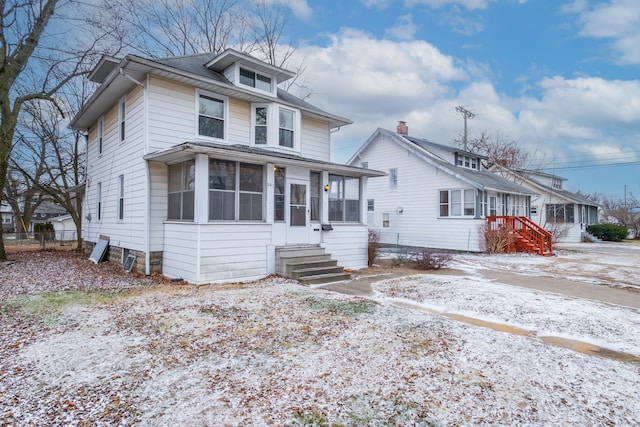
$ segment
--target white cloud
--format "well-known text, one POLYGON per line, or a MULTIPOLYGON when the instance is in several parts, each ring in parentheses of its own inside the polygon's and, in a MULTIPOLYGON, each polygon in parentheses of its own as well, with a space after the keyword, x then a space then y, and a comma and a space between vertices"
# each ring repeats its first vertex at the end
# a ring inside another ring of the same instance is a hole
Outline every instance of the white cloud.
POLYGON ((416 34, 419 30, 419 26, 414 23, 413 20, 412 15, 408 14, 402 16, 397 19, 397 24, 393 27, 386 30, 387 35, 388 35, 399 40, 413 40, 416 34))
POLYGON ((397 41, 375 38, 363 31, 345 30, 332 37, 327 47, 313 46, 302 47, 298 53, 306 58, 306 76, 315 93, 308 101, 328 111, 352 119, 354 123, 333 134, 333 161, 343 162, 379 127, 394 130, 398 120, 408 121, 410 134, 449 145, 462 134, 463 122, 455 107, 462 104, 477 114, 469 123, 469 133, 473 136, 483 132, 493 135, 499 133, 515 140, 526 150, 540 157, 570 160, 576 156, 597 158, 606 154, 610 158, 627 149, 640 159, 638 148, 629 148, 630 142, 640 134, 640 81, 613 81, 587 76, 570 79, 557 76, 528 83, 538 88, 539 95, 510 97, 497 91, 491 80, 494 76, 486 64, 458 60, 441 52, 426 41, 397 41))
POLYGON ((289 8, 296 17, 301 20, 308 20, 313 16, 313 12, 306 0, 266 0, 267 3, 278 3, 283 5, 289 8))
POLYGON ((581 27, 579 34, 584 37, 610 39, 610 45, 615 55, 616 62, 627 64, 640 64, 640 3, 636 0, 613 0, 606 3, 600 3, 590 8, 582 1, 575 1, 567 10, 579 14, 578 22, 581 27))

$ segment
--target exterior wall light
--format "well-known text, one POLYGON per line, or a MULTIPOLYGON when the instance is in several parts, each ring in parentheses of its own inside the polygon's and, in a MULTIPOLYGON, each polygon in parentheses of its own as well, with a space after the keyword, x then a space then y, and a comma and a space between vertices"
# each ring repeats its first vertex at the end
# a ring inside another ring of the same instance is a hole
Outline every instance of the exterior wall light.
POLYGON ((327 183, 324 187, 324 191, 327 192, 330 190, 330 185, 328 184, 327 183))

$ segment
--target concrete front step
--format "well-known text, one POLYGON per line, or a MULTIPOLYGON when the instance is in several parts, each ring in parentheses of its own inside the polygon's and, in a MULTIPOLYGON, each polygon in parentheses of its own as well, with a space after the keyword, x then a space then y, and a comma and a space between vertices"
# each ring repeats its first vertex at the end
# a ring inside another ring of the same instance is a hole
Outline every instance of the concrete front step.
POLYGON ((299 282, 306 285, 311 285, 322 284, 340 281, 350 280, 351 277, 350 274, 343 271, 342 273, 333 273, 323 274, 308 276, 298 279, 299 282))
POLYGON ((337 265, 337 260, 332 260, 330 254, 326 253, 324 248, 312 245, 306 246, 292 246, 276 248, 276 272, 286 277, 298 280, 304 284, 318 284, 346 280, 350 279, 350 275, 344 272, 343 267, 337 265))
POLYGON ((295 279, 300 280, 306 277, 313 276, 329 274, 343 274, 344 272, 343 267, 337 266, 337 262, 336 265, 330 266, 318 266, 307 268, 295 269, 291 270, 291 278, 295 279))

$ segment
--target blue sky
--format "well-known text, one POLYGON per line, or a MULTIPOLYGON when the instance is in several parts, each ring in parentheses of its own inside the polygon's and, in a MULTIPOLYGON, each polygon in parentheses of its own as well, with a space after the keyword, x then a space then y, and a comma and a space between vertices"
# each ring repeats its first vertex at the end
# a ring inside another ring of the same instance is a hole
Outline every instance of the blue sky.
POLYGON ((313 91, 309 101, 331 112, 351 119, 355 123, 335 133, 332 138, 332 161, 343 162, 379 127, 394 130, 398 120, 408 121, 410 135, 446 144, 451 143, 462 134, 463 120, 454 107, 461 105, 477 114, 469 123, 470 138, 485 133, 514 140, 549 172, 567 178, 566 186, 570 191, 595 192, 622 197, 625 193, 640 196, 640 0, 591 1, 583 0, 353 0, 349 1, 281 0, 288 4, 292 12, 285 37, 298 47, 294 61, 304 61, 306 79, 313 91))

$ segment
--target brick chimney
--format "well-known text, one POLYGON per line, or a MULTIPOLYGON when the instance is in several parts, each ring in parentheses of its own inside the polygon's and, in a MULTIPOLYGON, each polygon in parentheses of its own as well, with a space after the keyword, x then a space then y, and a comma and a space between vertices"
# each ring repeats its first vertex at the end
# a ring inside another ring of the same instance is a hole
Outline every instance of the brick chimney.
POLYGON ((401 135, 408 135, 408 126, 406 122, 404 121, 399 121, 398 124, 397 129, 397 133, 401 135))

